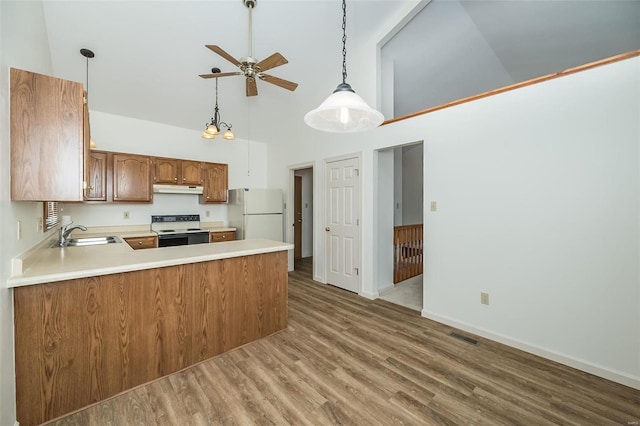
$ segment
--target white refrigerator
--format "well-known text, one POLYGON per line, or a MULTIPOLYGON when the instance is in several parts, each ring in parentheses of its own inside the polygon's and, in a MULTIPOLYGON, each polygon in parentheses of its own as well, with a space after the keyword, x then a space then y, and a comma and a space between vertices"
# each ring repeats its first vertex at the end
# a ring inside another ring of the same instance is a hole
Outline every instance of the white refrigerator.
POLYGON ((229 226, 237 228, 236 239, 253 239, 260 238, 278 241, 283 241, 283 204, 282 191, 278 189, 256 189, 243 188, 229 190, 228 217, 229 226))

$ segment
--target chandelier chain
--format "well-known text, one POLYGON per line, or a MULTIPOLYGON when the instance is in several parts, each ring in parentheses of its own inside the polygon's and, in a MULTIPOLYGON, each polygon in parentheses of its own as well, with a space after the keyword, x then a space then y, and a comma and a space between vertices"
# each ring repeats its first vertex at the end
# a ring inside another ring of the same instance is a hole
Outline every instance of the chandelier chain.
POLYGON ((345 84, 347 79, 346 58, 346 20, 346 0, 342 0, 343 18, 342 27, 343 33, 342 42, 343 46, 342 53, 343 57, 342 70, 342 83, 345 84))

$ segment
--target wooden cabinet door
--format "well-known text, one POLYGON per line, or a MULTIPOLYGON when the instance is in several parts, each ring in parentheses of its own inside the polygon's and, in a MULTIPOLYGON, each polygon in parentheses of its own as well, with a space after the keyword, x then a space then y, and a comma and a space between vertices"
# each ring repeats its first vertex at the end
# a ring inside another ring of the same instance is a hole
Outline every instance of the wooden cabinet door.
POLYGON ((154 183, 173 184, 178 184, 179 174, 179 160, 175 159, 167 158, 155 158, 154 161, 155 172, 154 177, 154 183))
POLYGON ((11 146, 11 200, 46 201, 82 201, 85 177, 84 170, 83 84, 12 68, 10 72, 10 124, 11 146))
POLYGON ((228 200, 228 164, 212 163, 203 163, 202 171, 203 175, 203 193, 200 197, 200 203, 226 203, 228 200))
POLYGON ((150 158, 146 156, 127 154, 113 154, 113 201, 120 201, 147 202, 152 202, 151 162, 150 158))
POLYGON ((90 201, 107 201, 107 192, 106 180, 107 172, 107 152, 91 151, 87 162, 88 172, 87 186, 85 192, 85 200, 90 201))
POLYGON ((201 163, 196 161, 181 160, 181 183, 187 185, 199 185, 202 183, 201 172, 201 163))

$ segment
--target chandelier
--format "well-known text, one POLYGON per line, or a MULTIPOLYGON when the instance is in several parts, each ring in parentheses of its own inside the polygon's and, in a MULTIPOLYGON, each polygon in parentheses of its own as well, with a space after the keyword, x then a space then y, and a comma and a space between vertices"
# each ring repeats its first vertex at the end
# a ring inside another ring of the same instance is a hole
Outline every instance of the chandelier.
MULTIPOLYGON (((223 126, 227 129, 223 134, 223 139, 230 140, 234 140, 235 136, 232 131, 232 125, 221 121, 218 103, 218 79, 216 76, 216 87, 215 91, 216 95, 215 99, 216 99, 214 111, 211 122, 206 124, 206 128, 201 137, 205 139, 214 139, 219 133, 223 126)), ((213 68, 212 73, 216 74, 221 72, 219 68, 213 68)))

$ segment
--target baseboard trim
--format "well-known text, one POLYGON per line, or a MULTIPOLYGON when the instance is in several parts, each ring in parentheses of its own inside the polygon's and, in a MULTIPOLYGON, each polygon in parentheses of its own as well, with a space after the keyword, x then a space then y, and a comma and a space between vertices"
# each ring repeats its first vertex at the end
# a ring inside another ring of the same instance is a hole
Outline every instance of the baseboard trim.
POLYGON ((568 366, 632 388, 640 390, 640 377, 635 377, 623 372, 618 371, 551 350, 546 348, 534 345, 497 333, 481 328, 450 318, 423 309, 420 314, 426 318, 472 333, 527 352, 568 366))
POLYGON ((361 296, 371 300, 377 299, 379 296, 379 292, 375 291, 376 292, 370 292, 362 291, 358 294, 361 296))

